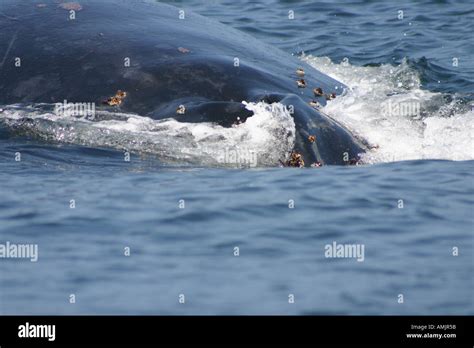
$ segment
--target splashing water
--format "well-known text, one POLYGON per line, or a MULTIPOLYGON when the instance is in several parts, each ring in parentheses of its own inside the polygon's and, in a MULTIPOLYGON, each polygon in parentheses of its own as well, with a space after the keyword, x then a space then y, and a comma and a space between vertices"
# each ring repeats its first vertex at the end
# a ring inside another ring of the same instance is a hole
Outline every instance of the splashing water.
POLYGON ((270 166, 278 165, 280 160, 285 160, 294 145, 296 129, 293 119, 286 108, 281 104, 251 103, 243 102, 247 109, 253 111, 254 115, 241 124, 236 124, 232 127, 227 128, 211 123, 191 123, 179 122, 173 119, 156 120, 138 115, 98 111, 92 120, 82 117, 61 116, 46 109, 52 105, 25 106, 15 105, 7 106, 0 115, 9 128, 20 134, 36 137, 42 140, 95 147, 109 147, 138 153, 156 155, 158 159, 167 163, 186 163, 195 165, 241 167, 270 166))
POLYGON ((324 107, 323 111, 372 144, 374 148, 363 156, 364 162, 371 163, 421 159, 474 160, 473 140, 474 136, 474 113, 470 108, 469 104, 457 95, 451 96, 422 89, 422 83, 416 70, 410 67, 405 59, 398 67, 387 64, 363 67, 355 66, 346 61, 336 64, 326 57, 315 57, 311 55, 303 55, 301 59, 326 74, 346 84, 349 88, 344 95, 331 101, 324 107))

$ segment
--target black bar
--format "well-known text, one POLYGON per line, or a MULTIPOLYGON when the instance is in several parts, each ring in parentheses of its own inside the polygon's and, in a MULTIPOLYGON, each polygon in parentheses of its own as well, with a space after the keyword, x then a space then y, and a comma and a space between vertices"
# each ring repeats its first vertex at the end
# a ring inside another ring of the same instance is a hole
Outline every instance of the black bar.
POLYGON ((360 344, 428 346, 473 347, 473 316, 288 316, 2 316, 0 320, 0 348, 7 348, 17 346, 54 346, 95 344, 100 345, 120 345, 138 346, 146 344, 261 344, 282 344, 290 346, 308 344, 313 346, 317 344, 360 344), (47 338, 19 338, 19 327, 27 323, 37 325, 55 325, 55 340, 50 342, 47 338), (455 334, 456 337, 429 338, 408 338, 407 334, 431 335, 436 334, 455 334))

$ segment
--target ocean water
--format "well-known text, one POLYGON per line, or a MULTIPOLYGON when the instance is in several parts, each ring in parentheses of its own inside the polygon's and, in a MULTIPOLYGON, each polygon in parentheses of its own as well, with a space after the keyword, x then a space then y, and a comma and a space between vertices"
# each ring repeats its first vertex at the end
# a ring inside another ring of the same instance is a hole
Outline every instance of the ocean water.
POLYGON ((123 122, 104 122, 94 129, 85 122, 74 122, 74 132, 60 119, 43 110, 4 106, 0 116, 0 242, 38 244, 38 260, 0 259, 0 314, 474 314, 473 282, 474 260, 474 183, 473 179, 474 73, 474 5, 469 1, 327 1, 182 1, 166 2, 225 23, 296 56, 347 85, 349 89, 322 110, 374 146, 363 158, 365 165, 347 167, 329 166, 309 169, 281 168, 270 163, 255 168, 218 166, 209 155, 187 154, 193 161, 181 164, 175 140, 212 134, 227 143, 205 143, 210 148, 232 146, 238 139, 247 138, 250 145, 288 146, 274 138, 280 128, 292 127, 287 114, 260 103, 247 105, 256 114, 240 127, 228 130, 211 125, 180 125, 170 120, 161 129, 144 117, 134 116, 123 122), (365 253, 343 258, 326 256, 333 243, 358 246, 365 253), (396 104, 419 108, 407 114, 394 112, 396 104), (27 132, 17 128, 26 112, 30 119, 27 132), (124 161, 123 144, 130 150, 130 161, 124 161))

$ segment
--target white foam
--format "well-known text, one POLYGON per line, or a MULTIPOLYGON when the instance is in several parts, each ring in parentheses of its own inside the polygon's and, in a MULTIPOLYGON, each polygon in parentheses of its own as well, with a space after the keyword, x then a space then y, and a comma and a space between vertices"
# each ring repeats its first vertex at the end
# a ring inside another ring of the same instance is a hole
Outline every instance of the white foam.
POLYGON ((6 107, 0 116, 5 119, 11 126, 43 139, 96 147, 112 147, 130 151, 153 154, 167 162, 185 162, 202 165, 240 167, 257 166, 277 166, 280 160, 284 161, 294 146, 295 136, 295 124, 288 110, 281 103, 267 104, 262 102, 256 103, 242 103, 255 114, 244 122, 228 128, 212 123, 191 123, 179 122, 171 118, 163 120, 155 120, 138 115, 113 113, 98 110, 95 121, 74 117, 60 116, 32 108, 6 107))
POLYGON ((364 160, 369 163, 419 159, 474 160, 473 140, 474 136, 474 113, 466 107, 460 107, 456 99, 449 103, 445 103, 442 94, 424 90, 417 72, 404 61, 398 67, 386 64, 375 67, 362 67, 343 62, 339 64, 332 62, 328 57, 315 57, 310 55, 301 57, 301 59, 326 74, 346 84, 349 88, 344 95, 329 102, 322 110, 376 147, 364 156, 364 160), (416 105, 420 106, 420 113, 416 112, 416 105))

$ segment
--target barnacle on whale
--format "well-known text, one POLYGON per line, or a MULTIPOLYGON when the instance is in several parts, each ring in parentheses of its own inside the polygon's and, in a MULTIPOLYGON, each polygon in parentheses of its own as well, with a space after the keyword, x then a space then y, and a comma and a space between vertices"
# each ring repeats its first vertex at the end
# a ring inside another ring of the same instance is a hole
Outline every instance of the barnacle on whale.
POLYGON ((313 100, 309 102, 310 103, 308 104, 314 108, 320 108, 321 106, 322 105, 318 102, 314 100, 313 100))
POLYGON ((314 88, 313 91, 314 95, 317 96, 323 96, 324 94, 322 88, 317 87, 319 88, 314 88))
POLYGON ((303 77, 305 74, 304 70, 301 68, 299 68, 296 70, 296 74, 301 77, 303 77))
POLYGON ((177 114, 185 114, 186 109, 184 105, 179 105, 176 111, 177 114))
POLYGON ((123 99, 127 96, 127 93, 123 91, 119 90, 118 90, 116 94, 116 97, 123 99))
POLYGON ((322 163, 317 161, 313 163, 312 162, 311 167, 315 168, 317 167, 321 167, 322 165, 322 163))
POLYGON ((304 79, 300 79, 296 81, 299 88, 305 88, 306 86, 306 81, 304 79))
POLYGON ((316 141, 316 137, 314 135, 310 135, 308 138, 308 140, 312 143, 314 143, 316 141))
POLYGON ((290 159, 286 162, 287 166, 292 167, 300 167, 298 168, 304 167, 305 164, 301 154, 297 152, 293 151, 290 156, 290 159))
POLYGON ((106 102, 108 105, 112 106, 116 106, 121 104, 122 102, 123 101, 119 98, 115 97, 113 97, 109 98, 106 102))
POLYGON ((111 106, 116 106, 121 105, 121 104, 123 100, 127 95, 127 93, 121 90, 118 90, 115 95, 116 96, 110 97, 103 103, 110 105, 111 106))
POLYGON ((351 158, 349 161, 349 165, 358 165, 360 160, 361 159, 355 158, 351 158))
POLYGON ((330 93, 332 94, 329 94, 325 96, 327 100, 331 100, 336 98, 336 94, 334 93, 330 93))

